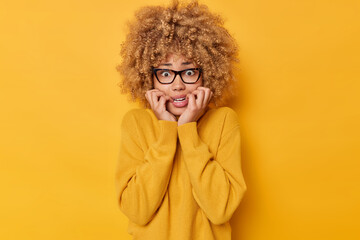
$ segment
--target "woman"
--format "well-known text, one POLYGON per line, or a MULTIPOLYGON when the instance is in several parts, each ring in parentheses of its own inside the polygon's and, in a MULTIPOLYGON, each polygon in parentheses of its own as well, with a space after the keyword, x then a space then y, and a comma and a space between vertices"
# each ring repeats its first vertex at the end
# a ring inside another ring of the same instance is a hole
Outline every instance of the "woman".
POLYGON ((116 187, 120 209, 130 220, 128 230, 134 239, 179 240, 213 239, 224 240, 231 239, 231 228, 229 221, 241 201, 246 189, 241 167, 240 136, 240 127, 236 113, 228 107, 210 107, 210 101, 218 105, 224 98, 226 90, 230 90, 234 80, 232 72, 236 61, 237 48, 236 43, 223 26, 223 20, 217 15, 210 13, 207 7, 196 2, 185 5, 175 1, 168 7, 144 7, 137 12, 135 21, 130 24, 130 31, 122 47, 121 53, 123 61, 117 68, 124 79, 120 84, 124 93, 131 93, 132 98, 143 102, 147 108, 131 110, 123 118, 121 129, 121 142, 119 160, 116 176, 116 187))

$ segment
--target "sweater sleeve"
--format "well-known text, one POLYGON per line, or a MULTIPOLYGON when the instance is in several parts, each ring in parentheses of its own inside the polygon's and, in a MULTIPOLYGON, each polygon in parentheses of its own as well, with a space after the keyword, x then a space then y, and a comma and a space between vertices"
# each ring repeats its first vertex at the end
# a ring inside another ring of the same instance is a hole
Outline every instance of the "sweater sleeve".
POLYGON ((210 152, 208 146, 200 138, 197 131, 197 122, 189 122, 178 127, 179 140, 184 154, 184 159, 192 185, 192 190, 194 198, 200 207, 211 222, 215 224, 223 224, 230 220, 234 212, 240 203, 247 188, 242 174, 241 163, 240 136, 240 129, 239 125, 232 127, 232 129, 222 135, 216 157, 210 152))
POLYGON ((172 168, 177 142, 177 123, 163 120, 159 120, 160 131, 157 140, 145 151, 141 147, 139 140, 138 128, 139 126, 135 124, 136 120, 126 115, 123 120, 121 130, 121 139, 119 159, 116 174, 116 188, 118 199, 118 203, 121 210, 131 221, 139 225, 146 225, 153 217, 156 211, 160 205, 167 190, 172 168))

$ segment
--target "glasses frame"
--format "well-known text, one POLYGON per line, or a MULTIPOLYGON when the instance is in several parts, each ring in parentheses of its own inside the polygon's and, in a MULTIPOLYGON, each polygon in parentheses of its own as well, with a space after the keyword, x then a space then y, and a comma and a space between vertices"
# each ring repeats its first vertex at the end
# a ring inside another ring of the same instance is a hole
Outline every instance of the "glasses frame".
POLYGON ((158 81, 159 83, 164 84, 172 84, 174 81, 177 75, 179 75, 183 83, 188 84, 195 84, 199 80, 201 76, 202 70, 201 68, 193 68, 185 69, 180 71, 176 71, 171 69, 155 68, 153 68, 153 73, 158 81), (164 70, 173 72, 175 74, 173 79, 172 81, 168 83, 164 83, 159 80, 157 76, 156 72, 160 70, 164 70), (182 77, 181 74, 183 72, 187 71, 189 70, 199 70, 199 75, 196 81, 194 82, 185 82, 182 77))

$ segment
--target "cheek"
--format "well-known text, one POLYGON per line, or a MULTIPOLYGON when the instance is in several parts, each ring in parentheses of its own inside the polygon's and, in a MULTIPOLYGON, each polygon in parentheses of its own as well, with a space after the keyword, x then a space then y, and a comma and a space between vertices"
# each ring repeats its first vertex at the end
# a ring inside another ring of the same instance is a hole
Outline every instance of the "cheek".
POLYGON ((193 86, 192 91, 196 90, 198 87, 203 86, 203 84, 202 77, 200 77, 199 81, 195 84, 193 86))
POLYGON ((202 86, 202 82, 194 84, 190 87, 189 91, 191 92, 195 91, 198 87, 202 86))
POLYGON ((159 85, 158 87, 159 84, 156 79, 153 79, 153 85, 154 89, 159 89, 159 85))
POLYGON ((168 85, 164 85, 157 82, 157 80, 155 80, 153 85, 155 90, 156 89, 157 89, 165 93, 169 92, 168 91, 169 86, 168 85))

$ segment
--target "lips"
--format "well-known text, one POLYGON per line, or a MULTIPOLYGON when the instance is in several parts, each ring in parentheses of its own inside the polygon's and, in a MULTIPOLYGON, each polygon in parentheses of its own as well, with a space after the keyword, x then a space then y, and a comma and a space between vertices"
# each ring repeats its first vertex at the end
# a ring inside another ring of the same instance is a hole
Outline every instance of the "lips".
POLYGON ((171 97, 173 100, 182 98, 186 98, 186 94, 181 94, 183 95, 178 95, 171 97))
POLYGON ((187 100, 186 95, 178 95, 180 96, 175 96, 171 98, 173 99, 172 103, 175 107, 179 108, 187 106, 188 102, 188 98, 187 100))

